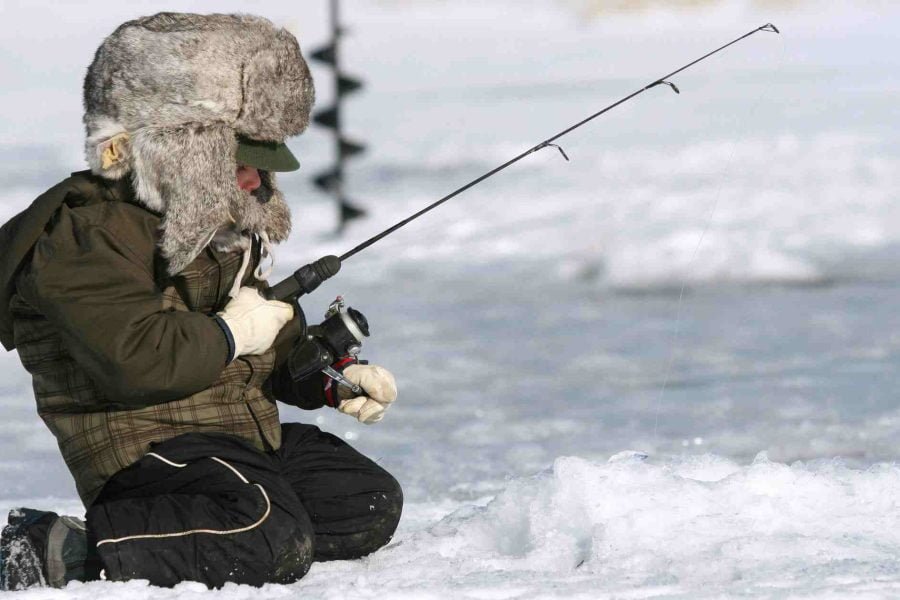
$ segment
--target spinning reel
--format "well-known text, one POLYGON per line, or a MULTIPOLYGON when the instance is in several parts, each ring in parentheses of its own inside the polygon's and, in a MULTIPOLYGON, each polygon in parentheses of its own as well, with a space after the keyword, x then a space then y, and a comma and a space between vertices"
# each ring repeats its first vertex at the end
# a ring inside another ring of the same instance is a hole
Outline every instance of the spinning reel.
POLYGON ((308 325, 303 311, 299 304, 299 298, 315 289, 324 281, 337 273, 342 265, 337 256, 327 256, 302 267, 289 277, 268 290, 266 297, 292 303, 295 311, 299 339, 292 350, 288 359, 289 372, 295 381, 304 379, 319 371, 358 395, 367 395, 361 387, 349 381, 332 366, 338 360, 349 358, 356 364, 367 364, 357 358, 364 338, 370 336, 368 321, 362 313, 346 305, 342 297, 338 296, 326 311, 325 318, 319 325, 308 325))
POLYGON ((369 329, 367 320, 363 314, 354 308, 346 306, 342 297, 338 296, 331 304, 325 314, 325 319, 318 325, 307 326, 304 316, 297 303, 294 308, 301 322, 303 331, 299 340, 291 351, 288 361, 288 368, 293 380, 302 380, 317 372, 321 372, 358 395, 366 395, 362 388, 346 379, 343 375, 330 365, 341 359, 350 357, 355 364, 366 364, 357 358, 362 346, 363 337, 369 337, 369 329))

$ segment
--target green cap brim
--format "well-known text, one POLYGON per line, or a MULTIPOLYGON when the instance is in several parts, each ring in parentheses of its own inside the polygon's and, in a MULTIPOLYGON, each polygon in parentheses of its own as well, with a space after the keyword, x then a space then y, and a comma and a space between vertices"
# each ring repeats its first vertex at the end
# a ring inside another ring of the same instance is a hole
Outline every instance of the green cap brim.
POLYGON ((244 165, 267 171, 280 172, 296 171, 300 166, 299 162, 287 146, 283 143, 261 141, 248 138, 239 135, 237 141, 236 162, 240 165, 244 165))

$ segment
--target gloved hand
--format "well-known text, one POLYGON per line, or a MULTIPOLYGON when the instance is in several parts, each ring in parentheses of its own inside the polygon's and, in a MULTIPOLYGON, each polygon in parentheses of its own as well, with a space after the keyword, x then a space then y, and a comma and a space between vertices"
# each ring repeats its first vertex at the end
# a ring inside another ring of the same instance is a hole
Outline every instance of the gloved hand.
POLYGON ((365 424, 373 424, 382 420, 385 412, 397 397, 397 389, 394 377, 388 370, 380 366, 356 364, 352 364, 343 369, 343 375, 351 382, 362 387, 370 396, 354 396, 352 391, 344 385, 338 386, 338 393, 340 401, 337 407, 340 412, 356 417, 361 422, 365 424))
POLYGON ((254 287, 241 287, 237 296, 232 299, 218 315, 221 324, 225 324, 226 334, 230 333, 233 344, 233 352, 229 360, 242 355, 264 353, 271 347, 279 331, 293 316, 293 308, 290 304, 273 300, 265 300, 254 287))

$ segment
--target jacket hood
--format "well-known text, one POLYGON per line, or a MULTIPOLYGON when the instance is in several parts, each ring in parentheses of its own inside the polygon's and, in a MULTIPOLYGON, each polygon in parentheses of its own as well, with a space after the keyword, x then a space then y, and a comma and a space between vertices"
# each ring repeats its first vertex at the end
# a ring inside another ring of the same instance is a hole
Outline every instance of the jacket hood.
POLYGON ((117 184, 96 177, 85 171, 76 173, 40 195, 30 206, 15 216, 0 228, 0 309, 0 340, 7 351, 15 348, 11 315, 9 311, 10 300, 16 292, 15 280, 26 258, 54 214, 67 199, 73 195, 88 198, 96 196, 99 187, 111 194, 117 184))
POLYGON ((87 163, 95 174, 108 179, 131 178, 139 202, 163 215, 160 247, 173 275, 193 260, 220 227, 228 226, 252 234, 265 235, 274 242, 285 240, 290 230, 289 210, 272 177, 269 182, 273 193, 265 202, 238 188, 235 181, 237 134, 261 141, 280 142, 306 129, 314 99, 313 82, 295 36, 260 17, 248 15, 161 13, 124 23, 102 42, 85 77, 84 94, 87 163))

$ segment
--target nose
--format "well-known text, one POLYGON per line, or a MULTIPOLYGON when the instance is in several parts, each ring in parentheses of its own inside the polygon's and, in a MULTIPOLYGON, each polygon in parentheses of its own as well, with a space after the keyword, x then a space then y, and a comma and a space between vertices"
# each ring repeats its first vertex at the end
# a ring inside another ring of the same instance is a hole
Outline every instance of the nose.
POLYGON ((261 186, 261 181, 259 173, 256 168, 247 166, 239 166, 236 171, 237 184, 240 189, 250 192, 252 192, 261 186))

